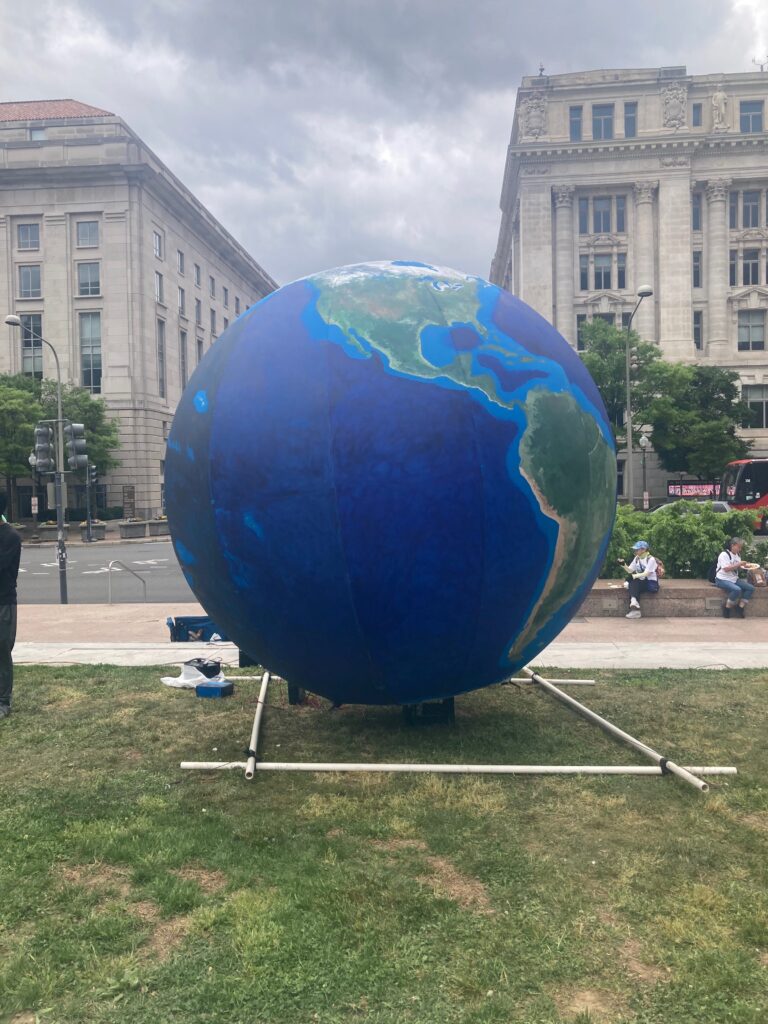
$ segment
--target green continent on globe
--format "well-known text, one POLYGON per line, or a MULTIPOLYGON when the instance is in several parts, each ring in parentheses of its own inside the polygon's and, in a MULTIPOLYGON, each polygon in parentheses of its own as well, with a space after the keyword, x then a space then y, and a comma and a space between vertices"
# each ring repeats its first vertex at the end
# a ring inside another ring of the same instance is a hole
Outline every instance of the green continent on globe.
POLYGON ((615 510, 615 455, 592 416, 580 407, 572 395, 536 388, 529 393, 526 402, 528 424, 520 444, 520 471, 534 491, 543 513, 558 523, 558 537, 550 572, 542 592, 528 620, 509 653, 510 660, 514 660, 549 620, 552 614, 572 598, 592 566, 603 539, 611 527, 615 510))

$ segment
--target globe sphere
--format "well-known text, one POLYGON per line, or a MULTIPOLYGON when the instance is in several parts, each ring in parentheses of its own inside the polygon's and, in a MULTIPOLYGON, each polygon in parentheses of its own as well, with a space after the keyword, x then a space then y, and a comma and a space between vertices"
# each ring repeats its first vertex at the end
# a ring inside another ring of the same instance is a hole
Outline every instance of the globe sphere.
POLYGON ((249 656, 296 685, 342 703, 407 704, 451 696, 501 681, 535 657, 566 626, 593 582, 605 555, 615 511, 616 465, 612 432, 596 387, 576 352, 542 317, 510 294, 475 276, 403 260, 342 267, 285 285, 242 314, 210 348, 189 382, 172 423, 166 461, 166 502, 174 549, 191 588, 214 622, 249 656))

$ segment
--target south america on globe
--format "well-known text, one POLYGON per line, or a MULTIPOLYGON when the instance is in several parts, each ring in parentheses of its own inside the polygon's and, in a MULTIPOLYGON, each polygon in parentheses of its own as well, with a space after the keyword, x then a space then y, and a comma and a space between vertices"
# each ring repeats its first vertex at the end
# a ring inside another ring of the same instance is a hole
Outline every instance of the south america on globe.
POLYGON ((407 704, 452 696, 503 680, 534 658, 567 624, 599 573, 615 514, 616 466, 613 437, 599 393, 578 355, 550 324, 521 301, 479 277, 405 260, 347 266, 288 283, 242 314, 213 345, 196 370, 179 403, 168 442, 165 477, 167 509, 174 548, 190 587, 219 628, 255 660, 292 683, 340 703, 407 704))

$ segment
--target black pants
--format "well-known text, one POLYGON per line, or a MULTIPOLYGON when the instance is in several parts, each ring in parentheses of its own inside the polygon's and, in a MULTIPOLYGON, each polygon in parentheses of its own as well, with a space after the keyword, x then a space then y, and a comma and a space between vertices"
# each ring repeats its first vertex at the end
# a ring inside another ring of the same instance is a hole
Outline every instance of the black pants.
POLYGON ((645 579, 637 579, 631 578, 629 581, 629 597, 639 598, 640 594, 646 592, 654 593, 658 591, 658 582, 645 579))
POLYGON ((15 644, 17 616, 17 605, 0 605, 0 704, 10 708, 13 685, 13 663, 11 653, 15 644))

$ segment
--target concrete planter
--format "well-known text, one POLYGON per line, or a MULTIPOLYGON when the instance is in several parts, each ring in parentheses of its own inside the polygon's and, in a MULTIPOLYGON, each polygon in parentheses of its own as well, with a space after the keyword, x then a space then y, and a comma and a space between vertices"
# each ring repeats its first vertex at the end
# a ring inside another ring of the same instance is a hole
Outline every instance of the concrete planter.
MULTIPOLYGON (((39 528, 40 539, 44 541, 57 540, 58 532, 56 524, 52 525, 40 525, 39 528)), ((68 539, 69 531, 69 524, 65 524, 63 528, 63 535, 65 540, 68 539)))
POLYGON ((148 524, 149 526, 149 536, 169 536, 169 526, 167 520, 150 520, 148 524))
MULTIPOLYGON (((92 524, 91 529, 91 539, 95 541, 98 540, 105 540, 106 524, 92 524)), ((80 529, 81 533, 81 538, 83 541, 87 541, 87 527, 81 525, 80 529)))
POLYGON ((134 539, 146 537, 147 525, 145 520, 140 522, 121 522, 119 525, 120 535, 121 539, 134 539))

